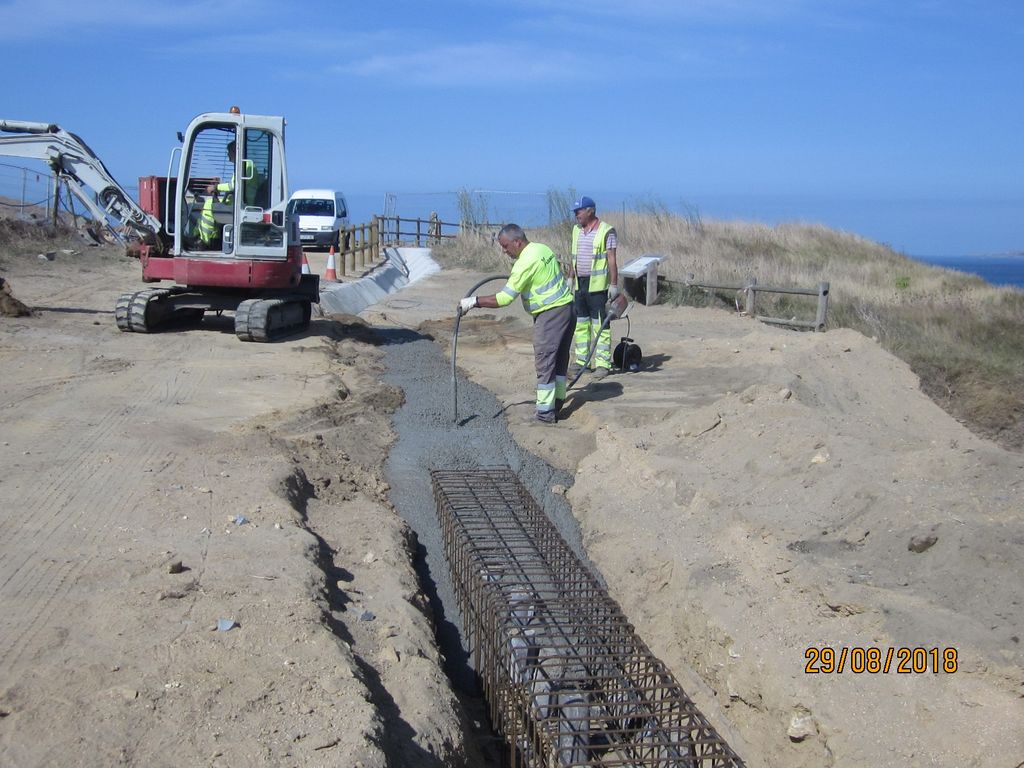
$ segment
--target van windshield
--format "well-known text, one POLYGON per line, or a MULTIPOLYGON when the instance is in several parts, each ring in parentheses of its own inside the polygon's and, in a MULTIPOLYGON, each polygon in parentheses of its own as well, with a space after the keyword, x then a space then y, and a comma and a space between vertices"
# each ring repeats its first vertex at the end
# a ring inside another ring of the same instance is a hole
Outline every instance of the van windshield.
POLYGON ((329 199, 295 199, 289 202, 289 206, 293 214, 298 215, 327 216, 333 218, 335 215, 335 210, 334 201, 329 199))

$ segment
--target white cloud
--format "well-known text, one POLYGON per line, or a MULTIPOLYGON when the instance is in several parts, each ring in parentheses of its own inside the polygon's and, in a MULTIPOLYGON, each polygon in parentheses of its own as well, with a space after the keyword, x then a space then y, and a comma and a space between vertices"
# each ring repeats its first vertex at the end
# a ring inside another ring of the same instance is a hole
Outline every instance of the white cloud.
MULTIPOLYGON (((594 21, 596 16, 615 17, 625 20, 685 20, 721 23, 750 22, 784 17, 802 9, 814 9, 814 5, 806 0, 590 0, 584 4, 575 6, 572 12, 577 21, 594 21)), ((511 5, 526 9, 536 9, 558 13, 566 13, 566 3, 553 0, 511 0, 511 5)))
MULTIPOLYGON (((167 0, 121 0, 117 4, 96 0, 13 0, 0 5, 0 40, 64 39, 69 34, 80 33, 88 35, 100 30, 107 33, 124 29, 198 28, 205 29, 262 14, 267 4, 264 0, 224 0, 214 3, 186 0, 171 2, 167 0)), ((152 44, 152 40, 147 39, 139 44, 152 44)))
POLYGON ((493 86, 538 83, 567 82, 585 79, 587 75, 578 56, 569 52, 491 42, 455 44, 404 52, 374 54, 339 67, 339 71, 347 74, 402 82, 407 84, 438 87, 493 86))

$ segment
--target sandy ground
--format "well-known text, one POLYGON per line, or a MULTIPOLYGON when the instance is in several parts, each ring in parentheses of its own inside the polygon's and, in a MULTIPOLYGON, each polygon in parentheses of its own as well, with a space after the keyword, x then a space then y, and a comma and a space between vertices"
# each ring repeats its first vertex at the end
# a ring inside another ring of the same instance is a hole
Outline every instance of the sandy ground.
MULTIPOLYGON (((36 248, 0 245, 0 272, 36 316, 0 319, 0 765, 486 765, 478 729, 448 685, 411 561, 416 542, 392 508, 382 472, 402 391, 382 383, 382 357, 370 330, 353 318, 319 319, 305 336, 275 345, 242 344, 227 319, 208 318, 200 328, 150 336, 118 333, 111 312, 117 293, 139 286, 138 264, 96 247, 39 261, 36 248)), ((644 638, 750 766, 1018 766, 1024 759, 1021 457, 974 437, 921 394, 913 374, 871 341, 853 333, 797 334, 717 311, 635 306, 629 334, 644 348, 644 369, 587 385, 570 399, 566 421, 553 428, 518 425, 533 408, 530 326, 522 310, 474 311, 461 323, 459 368, 498 396, 522 446, 576 478, 567 493, 589 555, 644 638), (939 672, 897 673, 902 648, 938 649, 939 672), (844 672, 808 674, 808 649, 848 649, 844 672), (857 649, 895 650, 889 673, 851 672, 857 649), (955 672, 941 671, 947 649, 956 649, 955 672)), ((362 313, 370 327, 406 327, 448 341, 456 299, 480 276, 446 271, 362 313)))
MULTIPOLYGON (((568 497, 582 527, 585 547, 637 629, 751 766, 1019 766, 1024 760, 1024 658, 1020 643, 1024 614, 1024 524, 1021 519, 1024 458, 975 437, 920 392, 915 375, 873 341, 851 332, 795 333, 720 311, 634 306, 628 334, 644 349, 643 370, 593 382, 585 375, 557 429, 518 427, 522 444, 576 476, 568 497), (830 668, 826 648, 845 658, 842 672, 810 672, 830 668)), ((461 322, 458 367, 508 405, 511 421, 532 409, 532 364, 529 321, 520 308, 474 311, 461 322)), ((441 319, 479 275, 449 272, 409 288, 370 320, 426 324, 443 340, 450 321, 441 319)), ((614 341, 626 333, 625 321, 615 322, 614 341)))
POLYGON ((390 442, 389 415, 402 402, 402 392, 379 385, 378 352, 359 327, 320 319, 304 337, 273 345, 243 344, 234 336, 229 318, 209 318, 202 328, 150 336, 118 333, 111 313, 117 294, 140 285, 138 265, 109 250, 80 246, 47 262, 26 246, 6 244, 0 252, 0 269, 18 298, 38 311, 34 317, 0 318, 0 684, 0 765, 311 765, 480 765, 481 759, 465 734, 472 729, 440 668, 440 657, 410 559, 416 543, 391 508, 381 470, 390 442))

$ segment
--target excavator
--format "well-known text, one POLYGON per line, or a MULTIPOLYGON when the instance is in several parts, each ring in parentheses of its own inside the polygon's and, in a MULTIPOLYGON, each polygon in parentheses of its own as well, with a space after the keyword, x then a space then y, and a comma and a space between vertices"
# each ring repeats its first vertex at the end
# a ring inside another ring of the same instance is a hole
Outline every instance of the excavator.
POLYGON ((141 261, 143 283, 173 282, 169 285, 128 292, 117 298, 114 315, 119 330, 147 334, 201 319, 206 312, 233 312, 235 334, 243 341, 270 342, 309 328, 312 303, 319 303, 319 276, 302 273, 302 252, 297 217, 287 215, 288 192, 284 140, 285 118, 245 114, 235 106, 225 113, 202 113, 192 120, 170 155, 167 176, 141 177, 137 204, 81 138, 53 124, 0 119, 0 154, 43 160, 90 212, 94 220, 108 226, 130 255, 141 261))

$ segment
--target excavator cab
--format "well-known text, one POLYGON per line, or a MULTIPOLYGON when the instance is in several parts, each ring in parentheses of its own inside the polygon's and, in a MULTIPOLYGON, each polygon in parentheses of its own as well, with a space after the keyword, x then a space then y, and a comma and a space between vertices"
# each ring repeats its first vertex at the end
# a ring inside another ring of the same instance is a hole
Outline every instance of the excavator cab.
POLYGON ((284 120, 280 118, 227 113, 201 115, 193 121, 185 135, 179 165, 173 210, 174 220, 165 222, 167 231, 175 234, 173 253, 201 258, 270 259, 286 258, 289 239, 287 224, 287 183, 284 162, 284 120))
POLYGON ((229 288, 280 289, 297 287, 301 279, 301 246, 296 218, 287 216, 288 197, 284 145, 284 118, 277 117, 229 113, 204 113, 193 119, 183 137, 183 146, 172 151, 166 188, 163 227, 173 241, 167 254, 151 253, 141 255, 144 281, 171 279, 182 285, 229 288))

